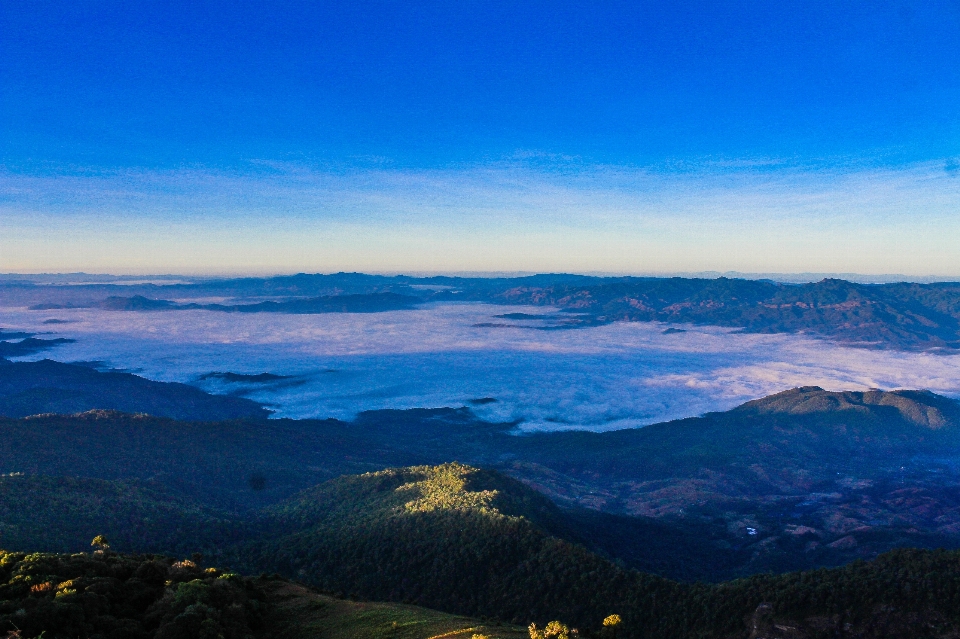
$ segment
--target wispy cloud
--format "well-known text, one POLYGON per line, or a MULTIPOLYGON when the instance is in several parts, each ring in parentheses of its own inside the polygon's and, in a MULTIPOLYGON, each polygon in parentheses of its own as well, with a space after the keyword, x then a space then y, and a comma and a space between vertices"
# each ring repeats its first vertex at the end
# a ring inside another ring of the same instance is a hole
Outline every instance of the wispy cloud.
POLYGON ((0 270, 42 270, 272 272, 310 270, 441 271, 446 270, 660 272, 710 270, 855 272, 957 275, 960 245, 951 240, 960 234, 960 174, 937 162, 896 169, 797 167, 759 163, 717 163, 657 170, 582 165, 574 161, 533 162, 527 159, 445 170, 335 169, 266 162, 254 163, 247 172, 221 172, 199 169, 28 175, 0 172, 0 270))

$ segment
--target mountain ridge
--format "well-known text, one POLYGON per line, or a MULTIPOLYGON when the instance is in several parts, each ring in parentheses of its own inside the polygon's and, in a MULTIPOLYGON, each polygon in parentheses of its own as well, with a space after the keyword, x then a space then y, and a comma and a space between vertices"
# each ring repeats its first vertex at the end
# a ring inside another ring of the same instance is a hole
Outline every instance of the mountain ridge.
POLYGON ((883 391, 876 389, 865 391, 827 391, 817 386, 808 386, 788 390, 745 403, 733 409, 735 413, 750 414, 784 413, 797 415, 840 410, 854 410, 867 411, 869 406, 888 406, 894 408, 907 421, 933 429, 960 425, 960 404, 943 396, 924 390, 901 390, 883 391))
POLYGON ((846 394, 807 388, 790 391, 763 402, 720 413, 620 431, 516 434, 515 424, 480 422, 468 408, 372 412, 348 423, 335 420, 251 420, 192 422, 101 412, 75 416, 47 415, 21 419, 0 418, 0 471, 45 475, 69 475, 108 480, 138 478, 215 508, 244 512, 273 504, 330 478, 388 468, 440 464, 452 460, 500 471, 537 489, 563 508, 585 509, 577 524, 604 542, 595 549, 647 570, 690 579, 718 579, 765 571, 836 565, 898 547, 952 547, 960 544, 960 471, 953 460, 960 456, 960 432, 953 421, 954 401, 924 392, 846 394), (652 537, 677 550, 677 560, 665 561, 643 548, 643 537, 652 537), (929 416, 948 418, 946 426, 929 416), (838 408, 841 399, 853 407, 838 408))
MULTIPOLYGON (((933 637, 952 630, 957 622, 950 602, 960 599, 960 588, 954 568, 960 554, 903 551, 882 556, 870 564, 856 563, 845 568, 781 575, 761 575, 715 585, 683 584, 623 568, 589 551, 577 540, 551 535, 519 509, 508 515, 493 506, 497 503, 530 504, 530 489, 514 482, 496 484, 505 495, 489 488, 497 474, 454 463, 438 466, 395 469, 337 479, 299 494, 267 512, 293 514, 309 511, 296 528, 246 550, 256 565, 272 567, 324 588, 368 598, 407 601, 459 614, 497 614, 519 624, 524 617, 542 620, 559 617, 582 627, 595 627, 606 612, 615 611, 625 619, 623 634, 627 637, 743 636, 752 629, 766 631, 773 637, 812 637, 846 628, 863 637, 916 637, 919 625, 933 637), (904 582, 924 579, 937 598, 916 600, 904 582)), ((277 523, 268 519, 267 527, 276 531, 277 523)))
POLYGON ((99 371, 87 366, 63 363, 48 359, 32 362, 11 362, 0 358, 0 416, 21 417, 45 413, 74 414, 96 409, 120 411, 130 413, 147 413, 175 419, 205 421, 245 418, 264 419, 271 413, 261 405, 245 398, 209 394, 193 386, 171 382, 157 382, 129 373, 117 371, 99 371))
POLYGON ((149 285, 17 286, 0 283, 11 304, 42 309, 96 307, 134 311, 200 308, 250 312, 370 312, 411 309, 424 302, 477 301, 497 304, 547 306, 559 309, 554 328, 581 328, 621 321, 644 321, 729 327, 752 333, 783 333, 806 334, 851 346, 953 353, 960 345, 960 282, 862 284, 834 278, 800 284, 731 278, 645 277, 605 277, 550 274, 505 278, 379 276, 354 273, 338 273, 202 281, 190 284, 149 285), (215 296, 233 298, 234 304, 201 304, 187 300, 215 296), (161 298, 165 295, 187 301, 175 303, 161 298))

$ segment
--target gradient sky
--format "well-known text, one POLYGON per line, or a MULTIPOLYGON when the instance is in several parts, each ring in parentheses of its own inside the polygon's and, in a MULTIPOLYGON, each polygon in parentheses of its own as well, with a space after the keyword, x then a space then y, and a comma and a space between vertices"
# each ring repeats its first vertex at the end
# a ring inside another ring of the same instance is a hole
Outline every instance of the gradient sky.
POLYGON ((182 272, 397 271, 590 271, 644 273, 710 270, 849 272, 960 276, 960 2, 446 2, 12 2, 0 4, 0 271, 182 272))

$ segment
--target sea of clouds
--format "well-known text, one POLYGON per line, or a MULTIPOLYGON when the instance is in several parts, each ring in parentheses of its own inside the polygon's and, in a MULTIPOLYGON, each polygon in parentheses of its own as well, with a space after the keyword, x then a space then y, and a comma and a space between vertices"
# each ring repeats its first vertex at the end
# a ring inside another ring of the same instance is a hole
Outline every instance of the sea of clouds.
POLYGON ((522 429, 618 429, 727 409, 748 400, 800 385, 818 385, 828 389, 921 388, 960 397, 960 356, 848 348, 802 335, 751 335, 715 327, 677 326, 686 332, 663 333, 668 326, 660 323, 623 323, 569 330, 539 330, 540 322, 511 322, 494 317, 507 312, 545 313, 543 308, 478 304, 434 304, 418 310, 365 314, 286 315, 282 314, 236 314, 208 311, 124 312, 83 309, 39 311, 0 307, 0 326, 71 338, 77 341, 27 359, 53 358, 62 361, 100 361, 107 367, 128 370, 151 379, 192 383, 214 393, 241 393, 274 408, 276 417, 349 419, 361 411, 389 408, 469 406, 484 419, 518 421, 522 429), (240 384, 199 377, 214 371, 253 374, 268 372, 292 378, 266 384, 240 384), (496 402, 471 404, 480 398, 494 398, 496 402), (60 324, 43 323, 51 318, 68 322, 60 324))

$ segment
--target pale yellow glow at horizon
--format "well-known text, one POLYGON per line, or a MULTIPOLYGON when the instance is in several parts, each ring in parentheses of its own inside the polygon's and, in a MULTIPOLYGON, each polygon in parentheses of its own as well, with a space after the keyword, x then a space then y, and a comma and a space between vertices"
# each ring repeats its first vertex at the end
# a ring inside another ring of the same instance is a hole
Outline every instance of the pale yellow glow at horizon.
POLYGON ((926 164, 901 171, 865 171, 833 175, 814 173, 667 176, 610 169, 564 178, 510 167, 457 172, 373 173, 339 176, 298 169, 279 175, 229 175, 198 171, 53 178, 0 175, 0 272, 60 272, 256 274, 351 271, 382 272, 555 272, 658 273, 710 271, 895 273, 915 276, 960 274, 960 177, 926 164))

